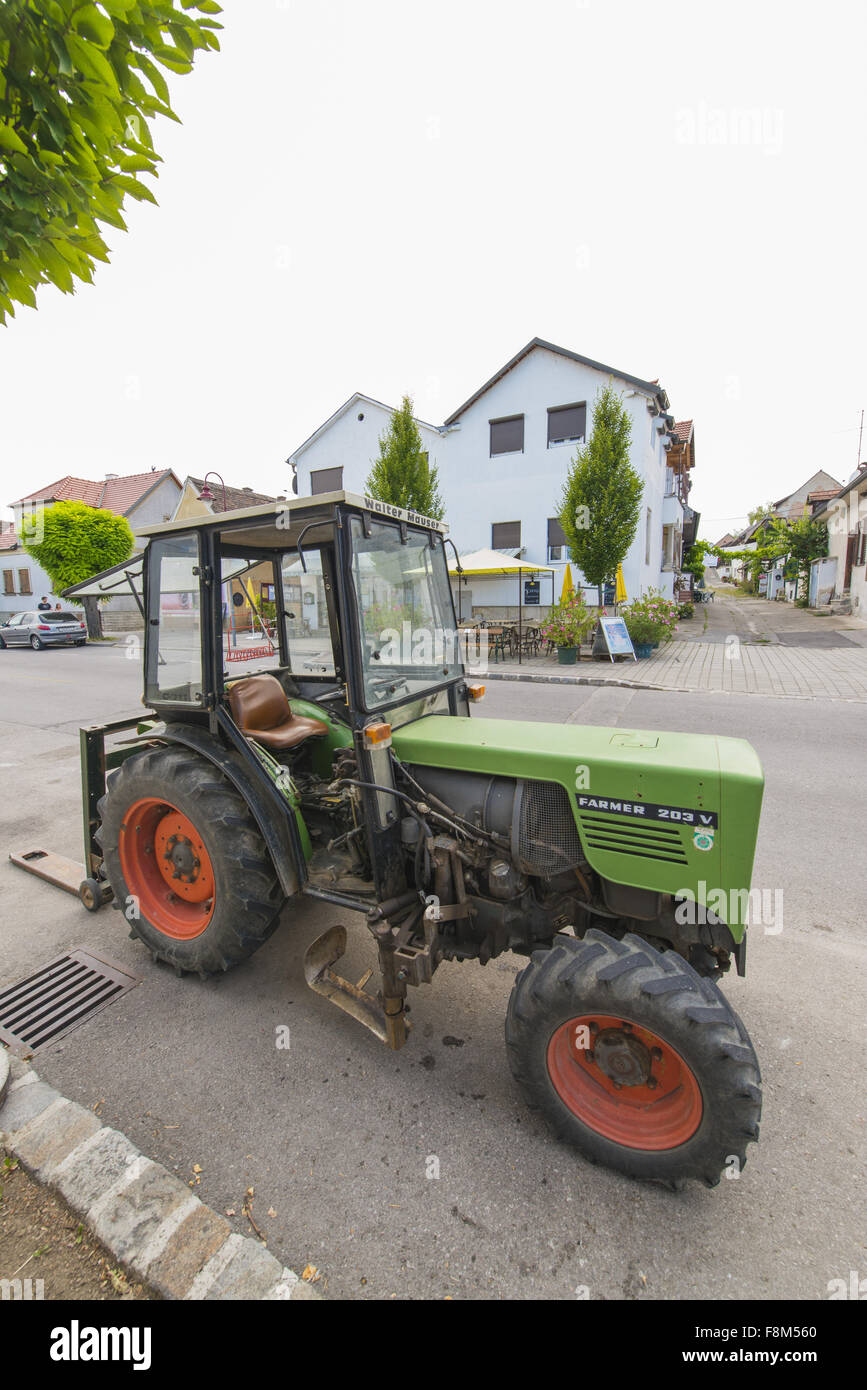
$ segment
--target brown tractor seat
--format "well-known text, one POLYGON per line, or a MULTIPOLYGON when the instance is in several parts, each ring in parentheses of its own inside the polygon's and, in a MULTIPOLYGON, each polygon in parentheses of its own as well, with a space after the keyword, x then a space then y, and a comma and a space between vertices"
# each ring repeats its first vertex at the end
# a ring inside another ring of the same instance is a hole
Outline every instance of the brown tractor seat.
POLYGON ((293 749, 310 737, 325 736, 329 731, 328 725, 320 720, 293 714, 282 686, 274 676, 263 673, 244 679, 230 687, 228 694, 230 708, 234 719, 244 734, 271 749, 281 751, 293 749))

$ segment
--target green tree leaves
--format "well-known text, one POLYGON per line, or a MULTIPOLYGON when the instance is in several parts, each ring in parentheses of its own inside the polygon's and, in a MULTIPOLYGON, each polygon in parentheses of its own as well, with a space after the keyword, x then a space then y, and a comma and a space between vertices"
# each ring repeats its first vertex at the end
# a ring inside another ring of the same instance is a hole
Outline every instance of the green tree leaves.
POLYGON ((606 582, 613 580, 634 539, 640 518, 643 482, 628 460, 633 427, 620 397, 610 384, 598 393, 593 410, 592 433, 588 444, 577 451, 561 496, 559 520, 567 540, 570 558, 600 591, 606 582))
POLYGON ((157 176, 158 161, 147 120, 157 114, 176 120, 164 72, 189 73, 198 50, 218 49, 220 5, 211 0, 21 0, 4 0, 0 7, 0 325, 19 303, 35 306, 37 286, 52 282, 65 293, 74 292, 77 281, 91 282, 96 261, 109 260, 99 223, 125 230, 122 209, 125 197, 156 202, 153 192, 137 175, 157 176))
POLYGON ((376 499, 407 509, 412 509, 434 520, 442 520, 444 508, 438 492, 438 469, 430 464, 414 417, 411 397, 404 395, 400 409, 393 414, 388 428, 379 441, 380 453, 365 484, 368 494, 376 499))
POLYGON ((28 529, 43 536, 38 542, 23 540, 23 547, 49 575, 53 589, 57 593, 129 558, 134 546, 134 535, 126 519, 104 509, 96 509, 79 502, 63 501, 43 509, 40 526, 23 524, 25 537, 28 529))

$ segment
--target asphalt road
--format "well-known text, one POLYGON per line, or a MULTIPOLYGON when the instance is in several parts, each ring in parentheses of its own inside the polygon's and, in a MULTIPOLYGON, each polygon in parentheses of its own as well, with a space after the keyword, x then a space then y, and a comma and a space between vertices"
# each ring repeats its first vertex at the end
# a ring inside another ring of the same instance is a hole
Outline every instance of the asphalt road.
MULTIPOLYGON (((41 847, 81 857, 77 732, 80 723, 136 711, 141 672, 119 646, 77 650, 0 652, 0 944, 0 984, 16 981, 67 948, 87 946, 141 977, 139 987, 36 1058, 43 1077, 126 1132, 144 1151, 189 1179, 200 1164, 198 1194, 249 1235, 242 1211, 245 1190, 254 1187, 253 1214, 275 1254, 296 1270, 313 1262, 332 1298, 573 1298, 584 1285, 593 1299, 825 1298, 829 1280, 867 1274, 863 1204, 865 1161, 863 1096, 865 891, 862 863, 865 732, 861 707, 839 703, 497 682, 490 686, 485 714, 562 722, 580 750, 580 724, 716 732, 750 738, 764 762, 767 784, 754 886, 784 891, 783 931, 752 930, 746 980, 728 977, 727 993, 752 1034, 766 1080, 762 1137, 740 1179, 674 1194, 599 1170, 555 1143, 523 1105, 509 1074, 502 1038, 506 1001, 521 962, 508 955, 483 967, 446 965, 413 1000, 414 1037, 394 1056, 358 1025, 305 988, 302 952, 340 913, 311 903, 287 906, 282 927, 250 962, 219 980, 178 979, 128 937, 118 912, 87 913, 75 900, 9 866, 6 850, 41 847), (276 1048, 277 1028, 290 1027, 290 1050, 276 1048)), ((351 978, 372 959, 364 926, 349 916, 355 943, 343 964, 351 978)))

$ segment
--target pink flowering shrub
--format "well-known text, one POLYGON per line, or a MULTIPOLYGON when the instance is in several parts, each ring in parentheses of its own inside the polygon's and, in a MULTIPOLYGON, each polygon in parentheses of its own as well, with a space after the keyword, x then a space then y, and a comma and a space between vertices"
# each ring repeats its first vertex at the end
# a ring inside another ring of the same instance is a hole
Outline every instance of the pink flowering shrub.
POLYGON ((541 627, 542 635, 559 647, 578 647, 595 625, 596 617, 587 608, 581 592, 576 590, 564 600, 552 607, 547 618, 541 627))
POLYGON ((652 644, 671 641, 677 626, 678 612, 678 604, 668 599, 658 591, 651 589, 648 593, 626 605, 620 611, 633 643, 652 644))

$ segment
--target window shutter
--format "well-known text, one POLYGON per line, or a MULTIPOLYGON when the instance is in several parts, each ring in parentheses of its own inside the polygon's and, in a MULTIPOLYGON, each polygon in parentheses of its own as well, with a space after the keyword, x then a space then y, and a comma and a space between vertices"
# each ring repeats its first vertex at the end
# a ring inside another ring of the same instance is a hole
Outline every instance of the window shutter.
POLYGON ((550 518, 548 521, 548 547, 564 546, 568 544, 566 537, 558 518, 550 518))
POLYGON ((520 415, 506 419, 490 421, 490 450, 491 456, 516 452, 523 452, 524 444, 524 416, 520 415))
POLYGON ((586 403, 575 405, 548 409, 548 445, 584 438, 586 434, 586 403))
POLYGON ((521 547, 521 521, 492 524, 492 548, 496 550, 513 550, 521 547))
POLYGON ((311 492, 313 496, 343 490, 343 466, 334 468, 325 469, 311 472, 311 492))
POLYGON ((3 592, 7 595, 14 594, 14 571, 10 569, 3 571, 3 592))
POLYGON ((22 595, 32 595, 30 573, 28 569, 19 569, 18 573, 19 579, 19 593, 22 595))

